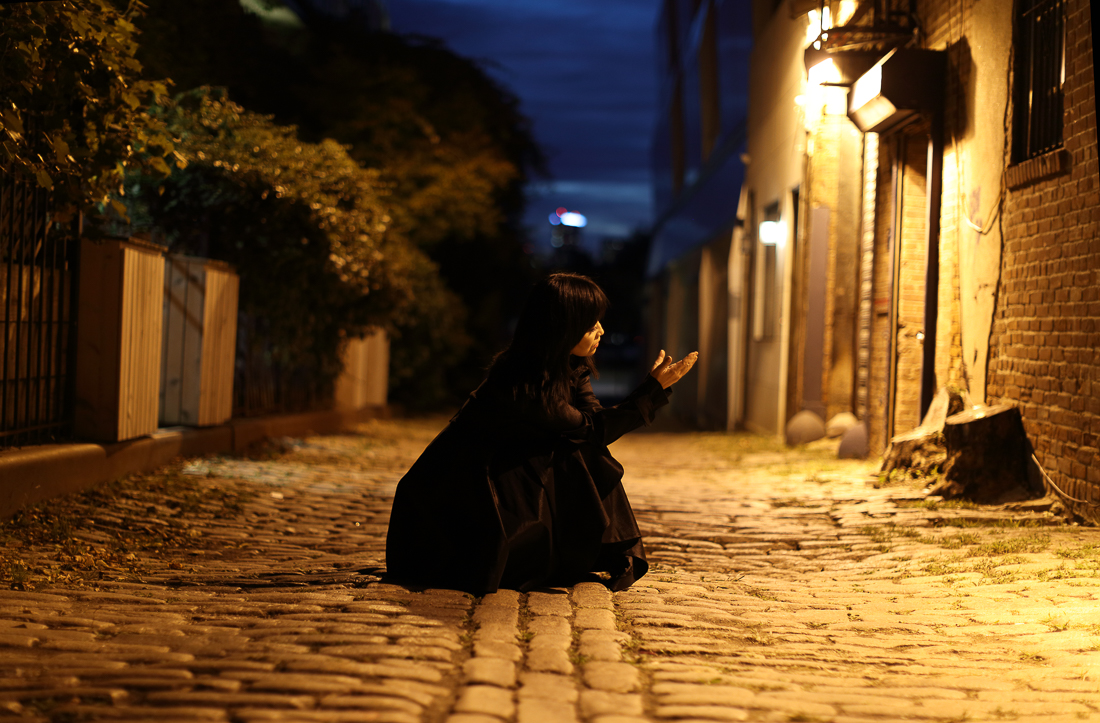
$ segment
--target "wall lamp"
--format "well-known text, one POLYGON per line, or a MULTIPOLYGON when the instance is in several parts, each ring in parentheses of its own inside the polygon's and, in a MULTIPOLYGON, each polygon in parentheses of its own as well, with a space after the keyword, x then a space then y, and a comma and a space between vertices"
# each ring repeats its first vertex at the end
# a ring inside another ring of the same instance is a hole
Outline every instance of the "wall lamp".
POLYGON ((900 128, 919 118, 922 114, 937 115, 942 108, 945 66, 945 52, 911 48, 898 48, 889 52, 852 82, 848 97, 848 116, 862 132, 887 133, 900 128))
POLYGON ((781 221, 777 221, 770 220, 759 223, 759 239, 762 244, 768 246, 776 246, 784 239, 785 231, 781 221))

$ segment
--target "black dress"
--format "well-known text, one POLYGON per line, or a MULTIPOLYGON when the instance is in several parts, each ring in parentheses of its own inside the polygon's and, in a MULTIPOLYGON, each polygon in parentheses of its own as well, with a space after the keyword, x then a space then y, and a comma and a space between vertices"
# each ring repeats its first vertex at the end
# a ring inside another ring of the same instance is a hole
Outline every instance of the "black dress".
POLYGON ((570 585, 601 571, 611 573, 607 584, 614 590, 625 589, 648 571, 640 533, 622 485, 623 469, 606 447, 629 431, 652 422, 657 410, 668 402, 668 393, 651 375, 619 405, 603 408, 593 394, 586 369, 574 379, 572 406, 553 416, 514 401, 508 387, 489 379, 480 386, 402 478, 396 490, 388 531, 386 553, 388 576, 398 581, 483 594, 502 587, 524 591, 543 586, 570 585))

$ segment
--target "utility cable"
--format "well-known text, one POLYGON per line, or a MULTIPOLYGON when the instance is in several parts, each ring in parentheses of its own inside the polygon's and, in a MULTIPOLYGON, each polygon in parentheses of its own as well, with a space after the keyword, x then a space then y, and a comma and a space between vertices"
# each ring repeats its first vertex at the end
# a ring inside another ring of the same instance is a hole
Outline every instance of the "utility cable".
POLYGON ((1074 503, 1086 505, 1092 508, 1100 508, 1100 503, 1079 499, 1068 494, 1057 485, 1046 471, 1038 460, 1034 452, 1031 457, 1042 475, 1046 483, 1063 499, 1074 503))

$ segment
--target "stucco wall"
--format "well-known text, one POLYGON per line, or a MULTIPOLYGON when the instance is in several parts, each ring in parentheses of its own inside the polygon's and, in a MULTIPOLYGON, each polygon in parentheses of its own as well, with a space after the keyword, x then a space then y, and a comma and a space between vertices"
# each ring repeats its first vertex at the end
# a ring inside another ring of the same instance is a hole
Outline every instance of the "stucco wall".
MULTIPOLYGON (((790 306, 787 299, 790 274, 791 234, 794 230, 790 193, 800 184, 805 150, 805 129, 795 98, 802 94, 804 70, 802 56, 806 23, 805 17, 794 19, 782 8, 772 16, 756 39, 750 63, 750 93, 745 187, 753 192, 756 208, 748 217, 760 221, 764 207, 777 201, 780 205, 787 238, 777 246, 776 281, 780 319, 776 333, 769 338, 750 341, 747 356, 745 426, 758 432, 779 433, 785 423, 786 359, 790 306)), ((746 229, 756 243, 759 251, 756 229, 746 229)))

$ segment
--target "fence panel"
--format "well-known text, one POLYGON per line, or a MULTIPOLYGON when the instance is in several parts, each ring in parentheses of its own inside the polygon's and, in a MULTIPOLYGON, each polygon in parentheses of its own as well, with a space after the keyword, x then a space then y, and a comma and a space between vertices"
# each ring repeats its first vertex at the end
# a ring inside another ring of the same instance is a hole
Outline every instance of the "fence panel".
POLYGON ((165 280, 163 367, 161 378, 161 423, 167 425, 181 424, 203 426, 225 423, 231 416, 233 405, 233 386, 239 283, 238 276, 228 264, 208 259, 169 254, 166 261, 165 280))
POLYGON ((152 433, 157 429, 163 316, 164 268, 163 248, 135 239, 101 239, 96 241, 84 240, 81 247, 82 266, 79 291, 80 317, 77 338, 77 364, 75 368, 75 431, 81 438, 109 442, 129 439, 152 433))

